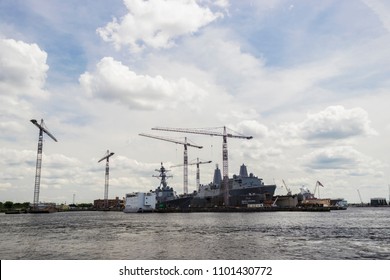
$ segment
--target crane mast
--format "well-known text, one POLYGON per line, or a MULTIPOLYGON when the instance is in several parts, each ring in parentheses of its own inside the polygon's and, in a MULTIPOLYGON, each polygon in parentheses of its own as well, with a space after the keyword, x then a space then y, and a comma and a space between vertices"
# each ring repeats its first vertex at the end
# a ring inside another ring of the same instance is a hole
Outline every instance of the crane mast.
POLYGON ((107 152, 105 156, 98 161, 98 163, 104 160, 106 160, 105 175, 105 180, 104 197, 104 208, 108 209, 108 197, 109 179, 109 158, 115 154, 112 152, 110 153, 108 149, 107 152))
POLYGON ((234 135, 226 132, 228 131, 225 125, 222 133, 213 131, 209 131, 205 129, 195 129, 177 128, 159 127, 155 127, 151 130, 156 130, 176 132, 199 134, 214 136, 221 136, 223 139, 222 149, 223 165, 223 180, 224 198, 224 202, 225 206, 229 206, 229 200, 228 179, 229 181, 228 174, 228 153, 227 138, 253 139, 253 136, 234 135))
POLYGON ((183 192, 184 194, 188 194, 188 147, 195 147, 200 149, 203 148, 202 146, 194 145, 187 142, 186 136, 184 142, 169 138, 153 135, 142 133, 138 135, 142 136, 157 139, 165 141, 183 145, 184 147, 183 158, 183 192))
POLYGON ((45 133, 57 143, 57 139, 44 127, 44 122, 42 118, 40 124, 35 119, 31 119, 33 120, 30 120, 34 125, 38 127, 39 131, 39 135, 37 152, 36 167, 36 171, 34 189, 33 207, 36 208, 39 202, 40 186, 41 171, 42 163, 43 139, 43 134, 45 133))

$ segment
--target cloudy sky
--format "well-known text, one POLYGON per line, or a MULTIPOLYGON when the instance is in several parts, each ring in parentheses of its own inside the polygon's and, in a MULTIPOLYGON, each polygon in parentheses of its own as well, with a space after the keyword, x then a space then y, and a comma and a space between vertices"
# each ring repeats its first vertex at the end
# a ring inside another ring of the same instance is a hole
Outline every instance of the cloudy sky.
MULTIPOLYGON (((170 184, 181 194, 183 183, 183 167, 169 167, 183 163, 183 145, 142 137, 138 133, 147 133, 189 142, 204 148, 189 148, 189 161, 213 161, 201 166, 201 183, 210 183, 215 164, 222 166, 222 137, 155 131, 152 127, 200 128, 220 133, 225 125, 230 133, 254 137, 250 140, 228 138, 229 175, 237 174, 241 164, 246 163, 249 171, 264 179, 265 183, 279 185, 276 194, 286 194, 282 180, 296 193, 302 185, 314 191, 317 179, 325 186, 320 189, 320 197, 344 197, 350 202, 360 202, 358 189, 364 202, 373 197, 388 197, 390 180, 389 151, 390 127, 390 3, 385 0, 326 0, 322 1, 294 0, 237 1, 229 0, 111 0, 62 1, 58 0, 0 0, 0 201, 33 202, 38 130, 29 120, 43 118, 47 128, 59 141, 44 136, 40 201, 61 203, 82 202, 90 202, 104 195, 104 162, 97 163, 108 150, 115 153, 110 162, 109 198, 120 197, 131 191, 147 191, 158 185, 158 180, 152 177, 162 161, 171 171, 170 184)), ((189 191, 195 190, 195 165, 189 165, 189 191)))

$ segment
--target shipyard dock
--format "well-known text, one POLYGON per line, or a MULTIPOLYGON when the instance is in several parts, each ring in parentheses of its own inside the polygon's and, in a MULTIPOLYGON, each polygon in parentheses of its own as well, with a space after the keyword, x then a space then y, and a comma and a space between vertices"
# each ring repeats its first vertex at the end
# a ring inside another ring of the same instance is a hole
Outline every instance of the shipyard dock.
POLYGON ((267 207, 258 207, 254 208, 250 207, 216 207, 214 208, 197 208, 175 209, 171 208, 167 209, 155 209, 154 212, 159 213, 186 213, 209 212, 247 212, 245 213, 254 212, 277 212, 281 211, 288 212, 329 212, 332 210, 345 210, 344 208, 326 207, 267 207))

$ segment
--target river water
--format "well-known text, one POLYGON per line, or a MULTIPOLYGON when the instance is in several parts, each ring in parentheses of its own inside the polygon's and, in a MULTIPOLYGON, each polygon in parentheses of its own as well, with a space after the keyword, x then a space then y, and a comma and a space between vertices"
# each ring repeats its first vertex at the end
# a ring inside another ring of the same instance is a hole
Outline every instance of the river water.
POLYGON ((171 213, 127 214, 120 212, 63 212, 47 214, 26 214, 12 215, 0 214, 0 260, 34 260, 136 260, 214 260, 218 259, 237 260, 251 259, 266 260, 345 260, 353 259, 390 260, 390 207, 378 208, 365 208, 351 207, 345 210, 326 212, 268 212, 246 213, 171 213))

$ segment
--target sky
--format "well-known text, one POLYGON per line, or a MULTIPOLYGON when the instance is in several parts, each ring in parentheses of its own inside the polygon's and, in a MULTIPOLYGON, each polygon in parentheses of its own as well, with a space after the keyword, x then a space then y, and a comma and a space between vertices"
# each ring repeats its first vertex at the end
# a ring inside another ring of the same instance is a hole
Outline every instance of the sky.
POLYGON ((238 174, 241 165, 245 164, 250 172, 263 179, 265 184, 277 184, 276 194, 287 194, 282 181, 296 194, 303 185, 322 198, 344 198, 351 203, 368 202, 375 197, 389 198, 390 171, 389 150, 390 128, 390 2, 383 0, 327 0, 321 1, 299 0, 236 1, 230 0, 111 0, 62 1, 58 0, 0 0, 0 201, 33 202, 38 131, 30 119, 43 120, 48 131, 57 138, 58 142, 44 135, 40 194, 39 201, 62 203, 90 203, 104 196, 105 161, 97 163, 109 151, 114 153, 110 160, 109 198, 122 197, 127 193, 154 189, 160 182, 153 176, 162 163, 170 172, 169 184, 179 193, 183 193, 183 167, 174 167, 183 163, 184 145, 140 136, 145 133, 191 143, 204 148, 189 147, 189 192, 196 190, 196 160, 213 162, 200 165, 201 184, 210 183, 216 164, 222 169, 222 137, 151 130, 156 127, 199 129, 222 133, 224 126, 234 135, 253 136, 253 140, 228 138, 229 175, 238 174), (324 186, 315 188, 318 180, 324 186))

